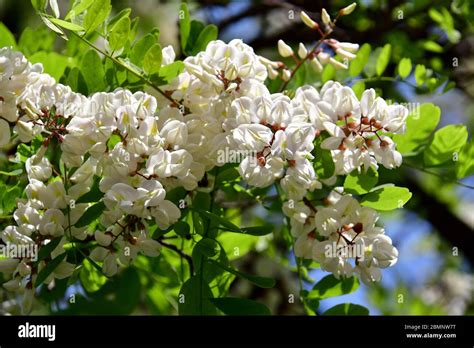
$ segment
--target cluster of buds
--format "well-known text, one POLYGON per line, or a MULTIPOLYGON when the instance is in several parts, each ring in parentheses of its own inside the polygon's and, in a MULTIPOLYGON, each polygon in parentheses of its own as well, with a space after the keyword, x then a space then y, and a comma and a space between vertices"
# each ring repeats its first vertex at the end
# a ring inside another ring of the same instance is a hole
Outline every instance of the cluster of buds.
MULTIPOLYGON (((312 50, 308 50, 303 43, 300 42, 296 54, 291 47, 282 40, 278 40, 278 53, 284 58, 292 57, 295 61, 298 67, 306 61, 309 61, 313 68, 320 73, 323 69, 324 65, 329 64, 338 69, 347 69, 349 61, 355 58, 355 54, 359 48, 358 44, 347 42, 340 42, 334 39, 327 38, 332 32, 338 18, 345 15, 352 13, 356 6, 356 2, 338 11, 340 12, 333 21, 327 11, 323 8, 321 14, 321 19, 323 24, 323 28, 305 12, 301 10, 300 17, 303 23, 311 29, 317 31, 321 37, 312 50), (329 52, 323 48, 330 48, 329 52), (335 58, 337 55, 342 61, 335 58)), ((281 77, 284 81, 288 81, 294 73, 280 62, 271 62, 275 64, 269 76, 274 78, 278 76, 278 70, 281 70, 281 77)))

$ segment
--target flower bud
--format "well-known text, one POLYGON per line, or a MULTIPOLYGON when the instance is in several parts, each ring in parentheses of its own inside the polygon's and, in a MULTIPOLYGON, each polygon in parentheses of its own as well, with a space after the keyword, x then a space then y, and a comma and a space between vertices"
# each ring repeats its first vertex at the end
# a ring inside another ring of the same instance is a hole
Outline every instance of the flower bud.
POLYGON ((317 57, 318 57, 321 63, 323 64, 327 64, 329 61, 330 56, 329 54, 324 52, 320 52, 317 57))
POLYGON ((317 29, 319 26, 316 22, 311 19, 304 11, 301 11, 300 16, 301 19, 303 23, 307 26, 312 29, 317 29))
POLYGON ((331 20, 330 16, 326 10, 326 9, 323 8, 321 14, 322 20, 324 24, 329 25, 329 24, 331 21, 331 20))
POLYGON ((347 66, 343 63, 338 61, 332 57, 330 59, 329 57, 329 62, 334 68, 339 69, 347 69, 347 66))
POLYGON ((357 44, 352 43, 348 42, 339 42, 338 41, 337 46, 349 52, 354 53, 359 49, 359 45, 357 44))
POLYGON ((278 71, 272 68, 271 68, 269 69, 268 70, 268 75, 269 79, 273 80, 274 79, 278 76, 278 71))
POLYGON ((302 43, 299 44, 298 54, 301 59, 305 59, 308 53, 308 52, 304 44, 302 43))
POLYGON ((346 7, 341 9, 339 12, 340 16, 348 15, 352 13, 356 7, 358 5, 355 2, 346 7))
POLYGON ((96 231, 94 235, 95 238, 99 245, 104 246, 108 246, 110 245, 112 241, 112 237, 108 234, 106 234, 100 231, 96 231))
POLYGON ((293 51, 290 46, 286 44, 283 40, 279 40, 278 43, 278 48, 279 54, 283 57, 288 57, 293 55, 294 54, 293 51))
POLYGON ((337 54, 343 58, 345 58, 349 60, 355 59, 356 57, 357 56, 341 48, 338 48, 335 50, 336 54, 337 54))
POLYGON ((323 66, 322 65, 319 61, 317 57, 314 57, 314 58, 310 60, 310 62, 313 67, 317 72, 321 72, 323 70, 323 66))
POLYGON ((282 78, 285 82, 286 81, 290 80, 291 77, 291 73, 288 69, 284 69, 282 72, 282 78))

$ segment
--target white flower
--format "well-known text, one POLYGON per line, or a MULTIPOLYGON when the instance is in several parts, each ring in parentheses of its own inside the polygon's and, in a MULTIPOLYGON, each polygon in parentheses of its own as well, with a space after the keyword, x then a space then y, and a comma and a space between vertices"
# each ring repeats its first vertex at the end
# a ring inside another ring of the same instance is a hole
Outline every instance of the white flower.
POLYGON ((265 148, 270 146, 270 143, 273 137, 273 134, 270 128, 260 124, 246 124, 238 126, 232 133, 234 142, 242 149, 260 152, 265 148))
POLYGON ((34 155, 26 160, 25 167, 27 173, 30 180, 33 179, 44 181, 48 180, 52 174, 52 168, 50 163, 47 157, 43 156, 34 155))
POLYGON ((39 225, 39 230, 41 234, 45 235, 49 235, 54 237, 63 235, 64 233, 63 225, 65 224, 65 217, 61 210, 57 209, 47 209, 44 214, 39 225))
POLYGON ((182 149, 174 151, 171 151, 160 149, 149 156, 147 163, 147 173, 152 174, 156 174, 158 177, 163 178, 174 176, 179 176, 186 172, 190 167, 192 161, 192 157, 186 150, 182 149))
POLYGON ((241 163, 239 167, 239 172, 243 179, 247 181, 250 185, 258 187, 265 187, 270 185, 283 174, 284 162, 280 157, 271 157, 267 159, 262 155, 256 159, 247 156, 241 163))
POLYGON ((164 125, 160 131, 160 133, 168 144, 175 145, 184 146, 187 142, 187 138, 188 134, 187 127, 185 123, 178 120, 167 120, 164 125))
POLYGON ((164 66, 173 63, 176 57, 176 55, 174 51, 173 46, 169 45, 162 49, 162 66, 164 66))
POLYGON ((177 221, 181 215, 180 209, 169 200, 165 200, 157 206, 151 208, 151 215, 154 217, 157 224, 160 229, 164 230, 177 221))

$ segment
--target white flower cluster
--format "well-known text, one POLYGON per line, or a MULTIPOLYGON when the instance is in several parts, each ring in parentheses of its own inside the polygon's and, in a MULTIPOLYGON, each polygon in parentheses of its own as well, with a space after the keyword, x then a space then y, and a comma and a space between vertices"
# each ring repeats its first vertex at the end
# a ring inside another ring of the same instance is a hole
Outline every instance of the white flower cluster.
POLYGON ((359 202, 350 195, 343 195, 334 190, 326 201, 327 206, 315 206, 307 200, 297 202, 289 201, 284 204, 283 211, 291 220, 291 232, 296 239, 295 246, 295 256, 312 259, 319 263, 322 269, 333 273, 336 278, 343 276, 348 277, 358 273, 364 283, 368 283, 381 280, 380 268, 385 268, 393 265, 397 262, 398 250, 393 246, 390 238, 384 234, 384 228, 375 225, 379 217, 373 208, 360 206, 359 202))
MULTIPOLYGON (((19 200, 15 216, 17 226, 8 226, 0 235, 4 243, 45 245, 53 240, 62 238, 50 257, 65 253, 64 244, 71 241, 94 241, 99 245, 90 252, 93 259, 103 263, 103 271, 108 275, 116 274, 119 265, 128 265, 140 252, 150 256, 157 256, 161 245, 150 237, 154 225, 165 230, 179 219, 180 211, 166 196, 166 191, 178 186, 192 192, 212 167, 225 165, 218 157, 223 150, 250 153, 239 164, 239 173, 248 184, 264 188, 278 181, 287 197, 283 212, 291 218, 293 234, 297 237, 296 256, 311 257, 337 276, 358 272, 364 281, 380 279, 379 268, 390 266, 396 261, 397 253, 381 228, 374 226, 378 216, 373 210, 359 206, 354 198, 343 196, 330 207, 318 208, 307 205, 306 194, 325 185, 334 185, 337 175, 381 164, 390 169, 401 164, 401 157, 387 133, 403 132, 407 112, 404 107, 388 105, 371 90, 365 91, 360 102, 351 89, 330 80, 319 92, 312 86, 299 87, 293 99, 281 93, 271 94, 264 83, 275 63, 256 55, 251 47, 236 39, 227 44, 221 41, 210 42, 205 51, 185 60, 185 71, 164 88, 171 99, 119 89, 111 93, 97 93, 89 97, 72 92, 70 88, 57 83, 37 65, 30 65, 22 55, 7 48, 0 50, 0 146, 10 142, 11 127, 21 142, 28 142, 41 133, 45 139, 38 152, 25 162, 29 183, 26 189, 27 200, 19 200), (98 208, 79 199, 93 188, 95 178, 100 178, 99 186, 105 207, 97 224, 86 226, 77 223, 88 209, 98 208), (336 169, 333 177, 323 180, 317 177, 313 164, 316 137, 325 137, 321 147, 331 150, 336 169), (338 245, 363 245, 364 257, 356 257, 356 266, 349 266, 347 259, 323 256, 321 248, 332 241, 338 245), (60 144, 61 154, 59 163, 51 163, 45 155, 52 142, 60 144)), ((29 258, 0 260, 0 270, 13 278, 6 285, 9 289, 27 293, 25 309, 31 304, 34 279, 47 262, 43 260, 37 264, 29 258)), ((45 282, 71 275, 75 266, 64 260, 45 282)), ((165 65, 174 62, 174 52, 168 47, 163 50, 165 65)))
POLYGON ((234 152, 247 154, 239 164, 240 175, 248 184, 258 187, 266 187, 278 180, 288 199, 283 212, 291 218, 292 231, 297 239, 296 250, 297 256, 312 258, 321 263, 322 267, 338 276, 350 276, 355 272, 359 274, 364 282, 380 280, 380 268, 391 266, 396 262, 398 253, 380 227, 374 226, 379 216, 373 209, 360 206, 355 198, 345 195, 330 207, 319 209, 305 203, 307 192, 335 183, 337 175, 344 175, 356 170, 377 169, 379 163, 388 168, 393 168, 401 165, 401 156, 388 134, 403 133, 408 110, 402 105, 389 105, 371 89, 364 92, 362 98, 358 100, 352 89, 330 80, 319 91, 310 85, 297 88, 294 99, 280 93, 271 94, 263 83, 265 71, 250 48, 237 39, 227 45, 219 41, 210 44, 205 52, 186 60, 187 71, 179 77, 173 96, 182 100, 191 111, 187 116, 198 124, 199 128, 188 125, 188 129, 196 129, 192 137, 190 132, 187 138, 199 139, 201 145, 191 144, 205 150, 201 157, 191 150, 194 160, 211 164, 222 165, 215 157, 216 151, 234 152), (324 137, 320 147, 330 150, 335 164, 335 172, 333 177, 323 180, 318 179, 313 164, 313 150, 316 137, 324 137), (353 256, 354 264, 349 263, 350 259, 341 249, 360 249, 361 256, 353 256), (334 254, 321 252, 329 244, 334 243, 334 254))
MULTIPOLYGON (((155 117, 157 102, 154 97, 141 92, 133 94, 123 89, 111 93, 97 93, 88 98, 72 91, 69 87, 57 83, 51 76, 42 73, 42 66, 29 64, 24 56, 4 47, 0 52, 0 131, 1 145, 6 145, 11 139, 11 127, 21 142, 28 142, 41 133, 45 138, 37 153, 26 160, 25 167, 29 182, 25 190, 27 199, 19 199, 14 216, 17 226, 7 226, 0 234, 3 243, 10 246, 44 246, 53 241, 59 242, 49 257, 54 258, 64 253, 66 243, 75 240, 95 240, 99 246, 92 251, 91 258, 103 262, 103 271, 108 275, 116 274, 118 263, 128 265, 140 252, 153 257, 159 254, 160 244, 151 238, 150 227, 155 225, 164 230, 179 219, 180 210, 165 198, 166 192, 158 178, 176 177, 191 186, 185 177, 189 171, 191 156, 184 149, 174 150, 176 127, 165 119, 155 117), (94 177, 101 177, 99 188, 104 194, 103 202, 106 208, 101 215, 99 226, 75 226, 91 203, 75 203, 82 196, 90 190, 94 182, 94 177), (45 152, 53 141, 61 145, 61 162, 65 172, 74 167, 74 172, 70 177, 59 173, 61 164, 51 164, 45 152)), ((3 285, 9 290, 24 293, 23 310, 27 313, 31 307, 34 291, 33 285, 38 275, 45 266, 47 260, 36 261, 37 255, 28 254, 24 257, 0 260, 0 271, 12 277, 3 285)), ((61 279, 71 275, 75 266, 64 259, 43 283, 50 284, 56 278, 61 279)))

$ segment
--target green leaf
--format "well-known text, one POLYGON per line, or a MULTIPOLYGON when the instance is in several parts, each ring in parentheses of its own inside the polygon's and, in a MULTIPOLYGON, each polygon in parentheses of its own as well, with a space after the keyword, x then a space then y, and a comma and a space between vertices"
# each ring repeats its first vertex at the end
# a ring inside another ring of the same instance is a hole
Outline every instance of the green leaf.
POLYGON ((6 47, 11 46, 15 49, 17 47, 15 39, 13 35, 7 27, 1 22, 0 23, 0 47, 6 47))
POLYGON ((402 58, 399 63, 398 66, 398 73, 402 79, 403 79, 407 78, 410 74, 412 69, 412 63, 410 58, 402 58))
POLYGON ((437 43, 433 41, 429 40, 422 42, 422 46, 425 50, 437 53, 442 53, 443 51, 443 47, 437 43))
POLYGON ((441 112, 439 107, 431 103, 425 103, 412 111, 407 117, 406 130, 405 134, 394 134, 393 139, 397 145, 397 149, 401 154, 406 155, 419 152, 422 146, 428 143, 430 135, 434 132, 440 120, 441 112))
POLYGON ((139 20, 140 19, 139 17, 135 17, 131 22, 130 29, 129 37, 128 39, 130 43, 134 42, 135 39, 138 32, 139 20))
POLYGON ((216 265, 220 267, 228 272, 245 279, 249 281, 255 285, 262 288, 273 288, 275 285, 275 280, 271 278, 264 277, 251 275, 246 273, 235 270, 211 259, 206 261, 208 261, 208 262, 216 265))
POLYGON ((366 86, 364 82, 362 81, 358 81, 350 88, 352 88, 355 94, 358 99, 361 99, 362 95, 365 90, 365 86, 366 86))
POLYGON ((190 237, 190 225, 183 221, 179 221, 173 225, 173 230, 174 228, 175 233, 181 237, 186 238, 190 237))
POLYGON ((459 157, 459 152, 466 143, 468 136, 468 132, 466 126, 462 125, 448 125, 436 131, 433 138, 424 151, 424 162, 426 166, 435 166, 443 164, 449 161, 453 161, 459 157))
POLYGON ((256 236, 262 236, 267 235, 273 232, 274 228, 274 226, 270 224, 266 224, 266 225, 250 227, 247 227, 241 228, 241 233, 256 236))
POLYGON ((88 93, 90 94, 101 91, 105 89, 105 74, 102 61, 98 53, 94 50, 89 50, 83 57, 81 63, 81 68, 82 74, 87 85, 88 93))
POLYGON ((93 4, 95 0, 82 0, 78 2, 74 6, 67 14, 65 18, 67 20, 71 19, 79 15, 85 11, 93 4))
POLYGON ((332 307, 322 314, 323 315, 349 315, 362 316, 369 315, 369 311, 367 308, 360 305, 349 303, 343 303, 332 307))
POLYGON ((143 68, 145 72, 149 75, 151 75, 160 71, 162 59, 162 49, 160 45, 158 44, 154 44, 146 53, 143 60, 143 68))
POLYGON ((65 252, 54 258, 54 259, 47 263, 45 267, 39 272, 35 282, 35 287, 37 287, 43 283, 50 274, 54 272, 54 271, 65 258, 68 254, 65 252))
POLYGON ((193 49, 192 53, 195 55, 200 52, 205 50, 209 42, 217 39, 218 35, 218 30, 216 25, 212 24, 210 24, 205 27, 200 33, 193 48, 193 49))
POLYGON ((57 26, 76 32, 80 31, 84 31, 84 29, 82 26, 57 18, 50 17, 49 20, 54 24, 57 26))
POLYGON ((100 26, 104 24, 110 13, 112 8, 110 0, 95 0, 92 4, 87 10, 87 12, 84 18, 83 25, 88 34, 89 33, 95 30, 100 26))
POLYGON ((357 170, 352 171, 346 178, 344 184, 344 188, 346 192, 353 194, 363 194, 367 193, 377 184, 378 180, 378 172, 371 167, 365 172, 363 171, 359 174, 357 170))
POLYGON ((159 72, 160 83, 163 84, 168 84, 183 71, 185 67, 183 62, 181 61, 176 61, 172 63, 161 67, 161 68, 159 72))
POLYGON ((156 43, 157 43, 157 39, 155 35, 149 33, 136 42, 132 48, 131 52, 130 57, 131 62, 138 66, 142 66, 143 60, 145 56, 145 55, 152 46, 156 43))
POLYGON ((240 176, 240 175, 237 169, 232 167, 233 168, 228 168, 224 170, 219 172, 216 179, 216 186, 219 186, 226 182, 231 182, 237 180, 240 176))
POLYGON ((217 298, 211 299, 211 302, 222 312, 227 315, 242 315, 246 316, 251 315, 272 315, 268 307, 256 301, 241 298, 225 297, 223 298, 217 298))
POLYGON ((381 47, 376 47, 370 55, 368 60, 363 69, 363 72, 370 78, 376 75, 377 71, 377 63, 382 52, 383 48, 381 47))
POLYGON ((474 142, 471 140, 464 146, 459 155, 459 157, 455 165, 456 177, 459 179, 461 179, 474 174, 474 142))
POLYGON ((47 15, 43 14, 40 13, 40 17, 41 19, 48 28, 63 38, 63 39, 68 40, 64 32, 61 28, 56 25, 52 23, 50 19, 52 18, 54 18, 47 15))
POLYGON ((131 22, 129 17, 122 17, 112 26, 108 36, 109 43, 111 51, 115 52, 123 48, 126 44, 128 40, 130 30, 131 22))
POLYGON ((186 54, 192 54, 194 48, 197 43, 197 40, 199 35, 204 28, 204 24, 200 21, 196 20, 192 20, 191 22, 189 35, 186 46, 185 51, 186 54))
POLYGON ((129 18, 130 15, 132 11, 131 8, 126 8, 122 10, 111 19, 110 20, 107 25, 107 27, 111 29, 112 27, 113 29, 114 25, 124 18, 129 18))
POLYGON ((95 204, 88 208, 78 221, 76 222, 75 227, 82 227, 86 226, 90 224, 100 216, 105 209, 106 208, 104 202, 100 202, 95 204))
POLYGON ((219 252, 220 251, 220 247, 218 243, 214 240, 210 238, 202 238, 195 246, 195 248, 199 253, 208 258, 216 256, 219 252))
POLYGON ((90 293, 98 291, 107 281, 107 279, 102 273, 97 270, 94 266, 88 259, 83 259, 83 266, 80 271, 79 277, 82 285, 86 291, 90 293))
POLYGON ((376 67, 376 71, 378 76, 381 76, 387 67, 390 61, 391 53, 391 46, 390 44, 386 44, 383 48, 377 60, 376 67))
POLYGON ((3 205, 3 214, 8 214, 13 211, 16 207, 16 200, 21 197, 22 191, 18 186, 13 186, 8 189, 5 193, 3 197, 2 203, 3 205))
POLYGON ((28 58, 34 53, 41 51, 45 51, 49 52, 53 49, 54 43, 56 40, 56 35, 47 28, 42 27, 34 29, 27 27, 21 34, 18 43, 18 49, 24 53, 28 58))
POLYGON ((327 64, 324 68, 321 74, 321 82, 324 83, 335 78, 336 71, 335 67, 330 64, 327 64))
POLYGON ((230 231, 235 232, 241 232, 240 228, 232 223, 226 219, 215 214, 207 211, 195 208, 191 208, 193 211, 210 220, 213 221, 217 224, 224 227, 230 231))
POLYGON ((356 58, 350 62, 349 71, 350 76, 353 77, 358 76, 363 70, 369 59, 371 51, 371 48, 370 44, 365 43, 367 44, 362 45, 357 54, 356 58))
POLYGON ((190 18, 189 11, 186 4, 182 2, 179 14, 180 37, 180 41, 182 50, 184 51, 187 45, 188 40, 190 33, 191 26, 190 22, 190 18))
POLYGON ((414 74, 417 85, 422 86, 426 79, 426 68, 425 66, 421 64, 417 64, 415 68, 415 70, 414 74))
POLYGON ((40 261, 50 256, 51 252, 58 246, 61 241, 62 238, 60 237, 52 240, 47 244, 41 247, 38 252, 38 257, 36 262, 38 263, 40 261))
POLYGON ((87 85, 80 69, 76 67, 75 67, 71 69, 69 73, 64 80, 64 84, 70 86, 73 91, 85 94, 87 94, 87 85))
POLYGON ((22 174, 23 172, 24 171, 20 168, 21 169, 17 169, 10 172, 0 171, 0 175, 11 176, 18 176, 22 174))
POLYGON ((327 136, 319 135, 315 140, 315 150, 314 148, 315 156, 315 160, 313 161, 313 165, 316 173, 320 179, 325 179, 329 178, 333 175, 335 170, 335 166, 332 155, 330 150, 322 149, 320 145, 327 136))
POLYGON ((406 202, 411 198, 412 194, 407 188, 392 186, 386 186, 371 192, 364 196, 361 202, 361 205, 370 207, 377 210, 382 211, 388 211, 403 207, 406 202))
POLYGON ((178 305, 179 313, 181 315, 216 315, 217 313, 216 307, 209 300, 213 298, 212 292, 207 284, 198 276, 193 276, 186 281, 182 286, 180 290, 178 305))
POLYGON ((353 277, 342 279, 337 279, 332 275, 328 275, 322 279, 316 284, 308 295, 308 298, 321 300, 332 297, 340 296, 351 293, 357 290, 359 286, 359 282, 357 277, 353 277))
POLYGON ((45 0, 31 0, 32 6, 33 6, 35 10, 39 11, 43 11, 45 10, 47 5, 47 1, 45 0))

